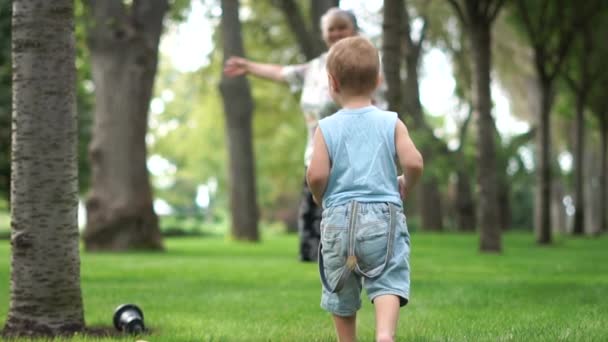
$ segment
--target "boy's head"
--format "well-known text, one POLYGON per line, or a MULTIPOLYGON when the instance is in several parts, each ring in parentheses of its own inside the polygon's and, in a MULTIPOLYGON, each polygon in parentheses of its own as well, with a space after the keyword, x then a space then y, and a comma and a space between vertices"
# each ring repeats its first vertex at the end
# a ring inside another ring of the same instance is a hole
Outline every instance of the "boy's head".
POLYGON ((329 51, 328 55, 326 68, 329 75, 330 88, 337 94, 351 96, 361 96, 370 95, 376 88, 379 81, 380 63, 377 50, 370 41, 362 37, 357 36, 342 39, 334 44, 329 51))

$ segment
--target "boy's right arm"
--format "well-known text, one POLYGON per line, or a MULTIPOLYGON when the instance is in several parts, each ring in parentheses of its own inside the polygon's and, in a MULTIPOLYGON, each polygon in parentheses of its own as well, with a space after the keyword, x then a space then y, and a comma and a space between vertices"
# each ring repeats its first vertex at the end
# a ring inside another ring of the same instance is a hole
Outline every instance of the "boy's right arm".
POLYGON ((313 151, 311 161, 306 173, 306 178, 309 188, 313 195, 313 199, 317 205, 321 206, 322 204, 323 196, 326 189, 330 173, 330 166, 331 164, 325 140, 319 127, 317 127, 313 139, 313 151))
POLYGON ((422 156, 412 141, 407 128, 403 122, 399 119, 397 119, 395 130, 395 146, 400 165, 403 171, 403 175, 399 176, 399 187, 401 196, 404 201, 411 190, 416 184, 422 174, 424 164, 422 156))
POLYGON ((224 68, 224 74, 230 77, 235 77, 247 74, 249 73, 255 76, 279 82, 285 82, 283 72, 283 66, 274 64, 257 63, 241 57, 232 56, 225 61, 224 68))

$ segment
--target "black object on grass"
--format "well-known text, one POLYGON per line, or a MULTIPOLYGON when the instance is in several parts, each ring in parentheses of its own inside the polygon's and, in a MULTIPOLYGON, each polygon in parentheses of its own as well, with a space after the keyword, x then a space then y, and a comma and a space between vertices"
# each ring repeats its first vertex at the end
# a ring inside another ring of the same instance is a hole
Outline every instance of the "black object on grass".
POLYGON ((143 313, 141 309, 137 306, 133 304, 121 304, 115 311, 113 318, 113 322, 116 329, 130 334, 136 334, 143 333, 145 330, 143 313))

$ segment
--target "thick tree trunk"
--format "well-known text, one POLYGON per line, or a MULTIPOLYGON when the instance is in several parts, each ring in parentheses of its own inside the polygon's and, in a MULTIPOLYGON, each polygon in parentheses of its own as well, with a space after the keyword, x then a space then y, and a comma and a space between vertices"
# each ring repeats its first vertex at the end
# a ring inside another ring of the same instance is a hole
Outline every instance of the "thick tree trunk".
POLYGON ((79 246, 77 220, 77 131, 75 83, 76 79, 73 4, 72 0, 14 0, 13 5, 12 40, 13 86, 13 114, 11 224, 11 243, 12 247, 10 305, 3 333, 7 336, 55 335, 72 333, 84 329, 84 319, 80 280, 79 246))
POLYGON ((573 234, 578 235, 582 235, 584 232, 585 218, 585 201, 583 177, 584 172, 583 168, 584 162, 584 143, 585 139, 584 134, 584 113, 585 95, 580 93, 577 96, 576 104, 575 135, 576 143, 574 156, 575 160, 574 170, 575 176, 575 211, 573 225, 573 234))
POLYGON ((480 232, 480 250, 490 252, 501 252, 501 232, 498 222, 498 203, 494 132, 494 125, 491 113, 491 97, 490 82, 491 60, 491 25, 487 23, 486 18, 479 18, 470 12, 469 17, 471 21, 470 33, 472 41, 474 68, 474 101, 476 112, 478 153, 477 154, 478 175, 477 184, 479 193, 478 200, 478 225, 480 232))
MULTIPOLYGON (((259 240, 258 225, 258 211, 256 197, 254 154, 252 146, 252 122, 253 102, 248 81, 245 77, 230 78, 222 74, 220 89, 222 95, 226 117, 226 122, 230 160, 230 200, 232 220, 232 235, 235 239, 255 241, 259 240)), ((230 56, 244 56, 244 52, 239 17, 239 5, 238 0, 222 0, 222 18, 221 22, 224 59, 230 56)))
POLYGON ((539 130, 536 141, 536 165, 537 169, 536 176, 535 211, 535 232, 537 244, 548 244, 552 243, 550 206, 551 198, 551 187, 552 177, 550 161, 551 148, 550 143, 550 116, 553 93, 551 82, 541 80, 541 110, 538 124, 539 130))
POLYGON ((153 199, 147 167, 146 137, 148 113, 157 66, 159 41, 162 29, 163 18, 168 8, 166 0, 134 1, 129 12, 120 1, 88 1, 93 23, 88 32, 88 41, 91 54, 93 80, 95 87, 95 112, 92 139, 89 149, 92 176, 91 189, 87 203, 87 224, 84 235, 85 247, 89 250, 163 249, 157 215, 153 211, 153 199))

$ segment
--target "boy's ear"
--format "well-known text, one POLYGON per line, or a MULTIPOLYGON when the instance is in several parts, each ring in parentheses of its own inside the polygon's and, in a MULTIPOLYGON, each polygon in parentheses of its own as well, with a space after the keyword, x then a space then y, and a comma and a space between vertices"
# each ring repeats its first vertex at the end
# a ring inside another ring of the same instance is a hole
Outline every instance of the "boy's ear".
POLYGON ((337 80, 329 73, 327 73, 328 77, 328 83, 330 87, 334 92, 339 93, 339 84, 337 80))

